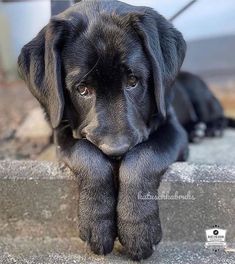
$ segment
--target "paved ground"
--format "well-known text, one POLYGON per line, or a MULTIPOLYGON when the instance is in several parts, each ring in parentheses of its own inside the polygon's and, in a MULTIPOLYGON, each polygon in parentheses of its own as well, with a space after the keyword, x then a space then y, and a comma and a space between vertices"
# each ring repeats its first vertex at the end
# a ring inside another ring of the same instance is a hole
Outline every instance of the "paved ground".
POLYGON ((17 81, 12 83, 6 84, 0 82, 0 160, 5 159, 22 159, 33 158, 36 154, 40 153, 45 146, 46 145, 36 141, 32 142, 28 141, 21 141, 16 139, 15 135, 17 130, 26 117, 31 111, 33 109, 38 106, 37 102, 30 93, 25 84, 21 81, 17 81))
POLYGON ((189 162, 203 164, 218 164, 218 165, 222 164, 226 165, 233 164, 235 165, 235 130, 230 129, 226 130, 224 136, 221 138, 207 139, 202 142, 199 144, 192 144, 190 147, 190 155, 189 162))
MULTIPOLYGON (((128 260, 124 250, 120 244, 116 243, 114 252, 105 257, 92 254, 90 252, 82 242, 78 239, 63 240, 59 239, 53 239, 47 238, 43 240, 41 239, 23 239, 18 238, 13 240, 9 239, 0 240, 0 263, 3 264, 60 264, 96 264, 100 263, 109 264, 121 264, 136 263, 128 260)), ((205 248, 203 243, 178 243, 174 242, 164 243, 161 242, 157 247, 153 255, 147 260, 141 263, 156 264, 235 264, 235 253, 222 250, 215 252, 213 250, 205 248)))

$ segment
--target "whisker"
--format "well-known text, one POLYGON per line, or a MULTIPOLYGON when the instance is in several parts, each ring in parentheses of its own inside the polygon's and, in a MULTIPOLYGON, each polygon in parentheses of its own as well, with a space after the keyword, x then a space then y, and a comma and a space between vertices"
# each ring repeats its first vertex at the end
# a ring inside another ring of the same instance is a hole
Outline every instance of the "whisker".
POLYGON ((63 128, 62 127, 60 131, 62 131, 69 127, 70 127, 69 123, 67 126, 66 124, 63 128))
POLYGON ((82 77, 82 79, 86 78, 95 68, 97 65, 101 57, 99 57, 94 66, 82 77))

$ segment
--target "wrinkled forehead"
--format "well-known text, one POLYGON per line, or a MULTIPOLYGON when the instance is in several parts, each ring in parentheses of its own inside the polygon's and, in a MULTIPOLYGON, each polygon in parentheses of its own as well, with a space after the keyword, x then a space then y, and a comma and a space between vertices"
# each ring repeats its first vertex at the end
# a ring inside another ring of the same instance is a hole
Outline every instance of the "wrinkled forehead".
POLYGON ((101 20, 97 21, 91 21, 85 31, 78 35, 78 37, 73 40, 73 42, 66 46, 63 59, 69 71, 78 72, 82 75, 95 68, 104 73, 107 73, 111 71, 116 72, 124 69, 139 72, 147 71, 148 63, 140 40, 130 26, 120 27, 110 21, 104 21, 101 20))

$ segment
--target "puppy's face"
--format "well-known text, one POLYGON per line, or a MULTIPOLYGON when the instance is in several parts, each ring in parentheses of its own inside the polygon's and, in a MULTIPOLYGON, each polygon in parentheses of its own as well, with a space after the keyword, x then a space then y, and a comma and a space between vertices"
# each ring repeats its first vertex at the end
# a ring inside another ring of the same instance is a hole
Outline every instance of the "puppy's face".
POLYGON ((165 19, 156 12, 149 8, 131 6, 118 1, 82 1, 58 16, 52 18, 49 24, 30 42, 24 46, 18 60, 20 72, 27 83, 32 93, 38 100, 45 110, 54 129, 60 129, 67 120, 75 138, 86 138, 98 147, 106 154, 112 156, 120 156, 137 144, 147 139, 150 133, 157 129, 159 123, 166 118, 170 88, 182 64, 185 52, 185 43, 180 33, 165 19))
POLYGON ((144 51, 140 40, 137 35, 131 29, 131 25, 123 27, 117 26, 111 18, 106 26, 101 17, 64 49, 62 53, 62 58, 64 66, 65 84, 69 99, 72 103, 73 107, 70 113, 72 124, 74 138, 86 138, 101 149, 106 154, 112 156, 118 156, 122 155, 132 147, 148 138, 150 131, 150 121, 155 109, 154 105, 154 93, 150 86, 150 65, 144 51))

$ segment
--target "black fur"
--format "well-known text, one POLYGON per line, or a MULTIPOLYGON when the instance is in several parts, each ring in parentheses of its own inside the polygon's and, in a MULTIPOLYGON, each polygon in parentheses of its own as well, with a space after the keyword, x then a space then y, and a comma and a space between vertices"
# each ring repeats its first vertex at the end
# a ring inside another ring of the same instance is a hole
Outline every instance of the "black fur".
POLYGON ((179 122, 171 105, 172 95, 172 85, 183 62, 186 46, 182 35, 164 18, 150 8, 131 6, 118 1, 85 1, 75 5, 56 17, 52 18, 49 24, 29 43, 23 48, 19 58, 19 69, 32 93, 42 105, 54 130, 55 143, 57 144, 59 157, 72 169, 79 179, 80 187, 79 215, 80 221, 80 237, 89 243, 93 251, 98 254, 106 254, 112 251, 114 241, 117 235, 126 249, 128 255, 136 261, 149 257, 153 251, 153 246, 161 240, 161 229, 159 217, 158 204, 156 200, 138 200, 138 192, 156 194, 161 176, 174 161, 187 159, 188 147, 187 134, 179 122))
POLYGON ((231 126, 232 122, 228 123, 228 119, 224 115, 223 109, 220 103, 210 90, 204 81, 199 77, 193 74, 186 72, 181 72, 177 77, 173 88, 174 92, 174 96, 173 105, 180 122, 188 132, 189 138, 190 141, 195 142, 201 141, 205 137, 211 137, 222 136, 223 132, 227 125, 231 126))
POLYGON ((227 121, 228 127, 235 128, 235 119, 231 118, 227 118, 227 121))

